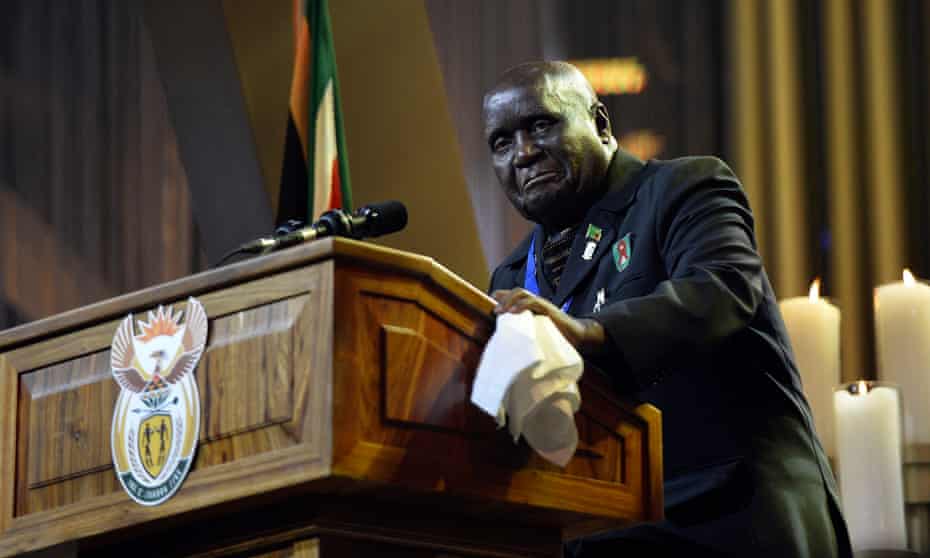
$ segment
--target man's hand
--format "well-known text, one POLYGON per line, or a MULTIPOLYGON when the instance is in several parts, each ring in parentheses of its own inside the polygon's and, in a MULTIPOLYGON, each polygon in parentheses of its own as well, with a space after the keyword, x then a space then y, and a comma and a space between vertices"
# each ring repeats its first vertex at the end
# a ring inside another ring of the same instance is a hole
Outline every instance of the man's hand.
POLYGON ((494 310, 495 314, 512 313, 519 313, 527 309, 534 314, 548 316, 563 335, 581 354, 590 356, 602 353, 606 347, 606 335, 602 325, 595 320, 587 319, 576 319, 562 311, 546 299, 537 296, 522 288, 494 291, 491 296, 499 303, 494 310))

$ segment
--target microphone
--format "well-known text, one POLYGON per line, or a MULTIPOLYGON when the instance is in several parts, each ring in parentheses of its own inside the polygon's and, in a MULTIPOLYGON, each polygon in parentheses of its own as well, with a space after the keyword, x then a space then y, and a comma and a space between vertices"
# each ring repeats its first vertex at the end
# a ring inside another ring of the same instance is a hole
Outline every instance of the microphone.
POLYGON ((363 206, 351 216, 349 233, 345 235, 356 239, 371 238, 393 233, 401 230, 406 227, 408 220, 407 210, 404 203, 394 200, 363 206))
POLYGON ((304 225, 303 221, 295 219, 289 219, 289 220, 275 228, 273 235, 276 237, 283 236, 292 232, 300 228, 304 225))
POLYGON ((406 226, 408 218, 406 207, 400 201, 387 201, 362 207, 352 214, 342 209, 333 209, 322 214, 319 220, 308 226, 295 229, 294 222, 290 221, 276 230, 276 235, 272 238, 261 238, 243 245, 237 249, 237 253, 255 253, 272 251, 329 236, 340 236, 357 239, 376 237, 402 230, 406 226))

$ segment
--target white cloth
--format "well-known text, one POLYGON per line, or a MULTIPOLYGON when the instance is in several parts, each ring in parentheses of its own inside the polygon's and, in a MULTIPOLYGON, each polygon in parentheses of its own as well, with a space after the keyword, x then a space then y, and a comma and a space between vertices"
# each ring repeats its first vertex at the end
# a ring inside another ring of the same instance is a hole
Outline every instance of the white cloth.
POLYGON ((580 395, 577 385, 583 370, 583 361, 575 349, 561 334, 549 317, 534 315, 527 311, 519 314, 503 314, 498 317, 496 331, 489 341, 482 356, 472 391, 472 402, 490 415, 497 417, 499 426, 507 425, 516 442, 522 434, 530 446, 546 459, 560 466, 566 465, 577 448, 577 430, 574 420, 574 414, 580 406, 580 395))

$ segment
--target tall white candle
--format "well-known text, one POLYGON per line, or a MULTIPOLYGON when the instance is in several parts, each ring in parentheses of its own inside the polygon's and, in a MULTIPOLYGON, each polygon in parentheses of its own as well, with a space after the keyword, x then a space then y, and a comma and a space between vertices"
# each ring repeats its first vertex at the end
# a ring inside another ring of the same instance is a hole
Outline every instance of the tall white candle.
POLYGON ((898 392, 895 387, 874 382, 858 382, 843 386, 834 393, 836 417, 836 446, 842 506, 849 529, 854 550, 884 549, 889 550, 907 549, 902 480, 900 411, 898 392))
POLYGON ((801 376, 803 388, 812 410, 815 427, 828 456, 835 456, 833 389, 840 381, 840 310, 819 296, 819 280, 814 280, 808 297, 795 297, 780 301, 780 307, 801 376))
POLYGON ((875 329, 877 346, 879 379, 897 384, 901 390, 904 431, 904 442, 909 445, 930 444, 930 286, 915 281, 909 272, 905 269, 905 281, 881 286, 875 290, 875 329))

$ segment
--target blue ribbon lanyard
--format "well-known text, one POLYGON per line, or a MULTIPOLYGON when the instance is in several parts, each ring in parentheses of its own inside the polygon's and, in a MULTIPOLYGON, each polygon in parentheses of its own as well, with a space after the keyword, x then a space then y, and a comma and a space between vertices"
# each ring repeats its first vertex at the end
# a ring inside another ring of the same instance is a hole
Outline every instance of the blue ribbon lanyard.
MULTIPOLYGON (((533 294, 539 296, 540 292, 538 281, 536 274, 535 239, 535 233, 531 239, 526 265, 524 284, 524 288, 533 294)), ((561 310, 566 313, 571 305, 573 297, 569 297, 562 306, 561 310)))

